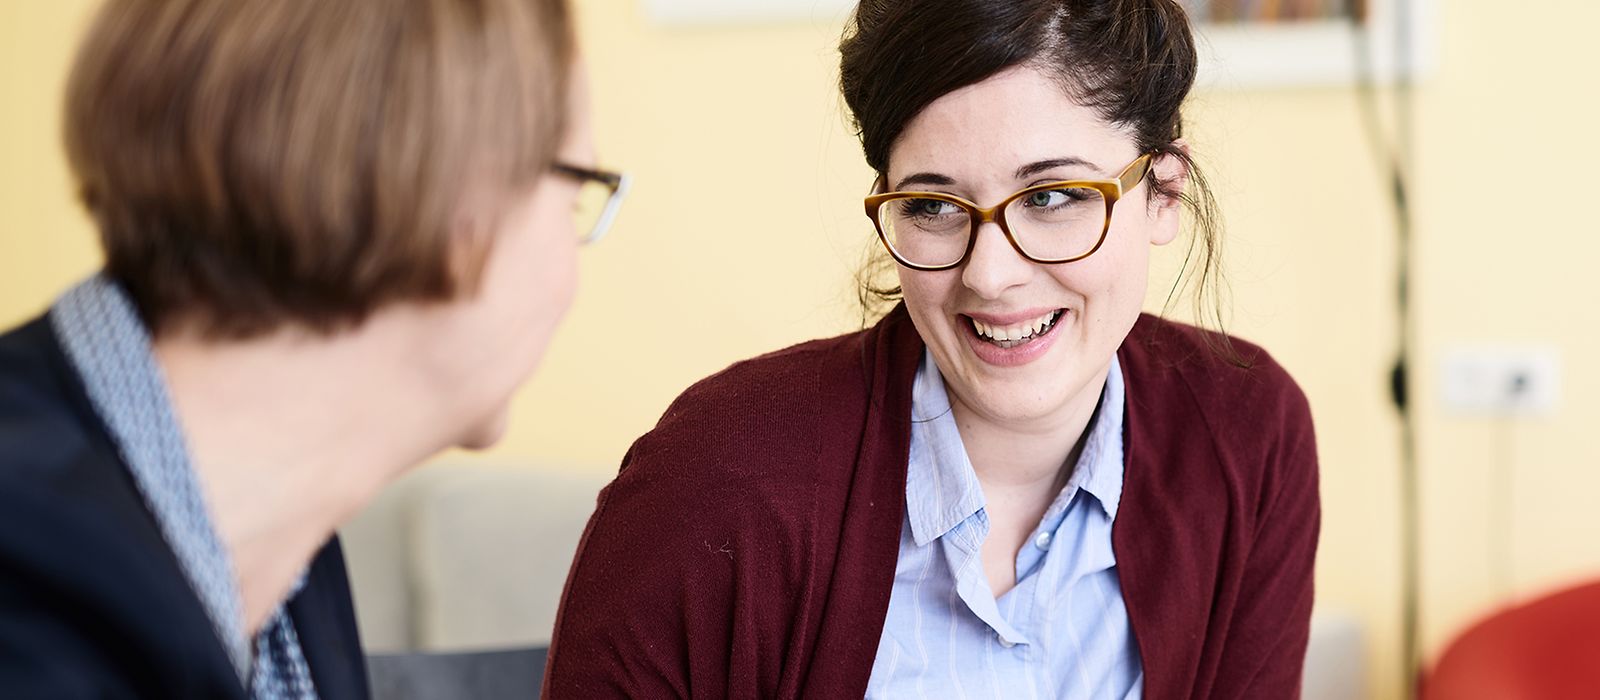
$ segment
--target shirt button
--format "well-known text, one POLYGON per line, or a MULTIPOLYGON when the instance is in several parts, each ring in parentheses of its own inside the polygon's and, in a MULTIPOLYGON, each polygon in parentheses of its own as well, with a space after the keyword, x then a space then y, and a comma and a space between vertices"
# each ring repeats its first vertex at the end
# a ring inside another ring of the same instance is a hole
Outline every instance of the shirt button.
POLYGON ((1034 541, 1035 546, 1041 550, 1048 550, 1052 541, 1052 535, 1048 532, 1041 532, 1036 537, 1034 541))

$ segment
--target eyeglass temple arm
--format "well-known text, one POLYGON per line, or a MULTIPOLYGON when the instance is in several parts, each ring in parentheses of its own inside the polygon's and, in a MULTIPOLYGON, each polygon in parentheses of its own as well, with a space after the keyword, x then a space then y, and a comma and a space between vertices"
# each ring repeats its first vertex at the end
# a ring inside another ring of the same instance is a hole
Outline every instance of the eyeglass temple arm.
POLYGON ((1132 190, 1148 175, 1152 168, 1153 154, 1145 154, 1131 163, 1117 178, 1123 193, 1132 190))
POLYGON ((606 183, 613 187, 613 191, 606 204, 590 235, 582 241, 586 244, 591 244, 600 240, 608 232, 620 210, 621 205, 631 188, 633 179, 629 173, 616 173, 613 180, 606 183))

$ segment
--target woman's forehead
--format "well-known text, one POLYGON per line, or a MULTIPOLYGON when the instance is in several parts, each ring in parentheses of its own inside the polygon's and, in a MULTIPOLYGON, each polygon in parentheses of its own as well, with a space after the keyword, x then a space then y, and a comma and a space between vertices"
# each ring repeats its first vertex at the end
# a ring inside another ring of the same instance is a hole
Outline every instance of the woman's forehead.
POLYGON ((904 173, 935 170, 956 179, 1004 176, 1007 180, 1026 165, 1044 160, 1073 159, 1105 169, 1134 148, 1128 134, 1103 120, 1096 110, 1079 103, 1053 78, 1035 69, 1018 66, 940 97, 908 122, 890 150, 889 168, 891 181, 904 173))

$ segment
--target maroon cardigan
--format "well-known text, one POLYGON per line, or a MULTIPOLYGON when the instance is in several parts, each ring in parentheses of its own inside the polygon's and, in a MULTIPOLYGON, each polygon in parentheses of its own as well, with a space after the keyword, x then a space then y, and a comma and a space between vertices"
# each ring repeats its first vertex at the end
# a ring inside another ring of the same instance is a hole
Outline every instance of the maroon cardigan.
MULTIPOLYGON (((804 344, 735 365, 687 390, 627 453, 617 479, 602 492, 573 563, 555 629, 544 682, 546 698, 847 698, 865 693, 889 602, 904 515, 912 384, 923 345, 902 306, 870 330, 804 344)), ((1112 537, 1121 583, 1150 698, 1297 698, 1312 609, 1313 565, 1320 519, 1315 439, 1306 399, 1287 373, 1256 347, 1234 341, 1254 365, 1245 371, 1220 360, 1206 345, 1202 330, 1143 315, 1118 353, 1127 383, 1125 486, 1112 537)))

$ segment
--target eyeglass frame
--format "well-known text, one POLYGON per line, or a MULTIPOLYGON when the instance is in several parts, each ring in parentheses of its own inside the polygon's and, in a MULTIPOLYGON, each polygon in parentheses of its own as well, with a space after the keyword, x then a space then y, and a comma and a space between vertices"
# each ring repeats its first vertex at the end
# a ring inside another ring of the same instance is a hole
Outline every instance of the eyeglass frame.
POLYGON ((553 172, 574 179, 581 183, 595 182, 607 187, 610 193, 600 215, 589 232, 579 239, 579 245, 589 245, 597 242, 608 233, 632 185, 632 176, 624 172, 615 172, 579 166, 557 161, 551 165, 553 172))
POLYGON ((1014 250, 1025 259, 1040 264, 1063 264, 1079 261, 1092 255, 1102 247, 1107 236, 1115 205, 1122 195, 1135 189, 1151 171, 1154 155, 1146 152, 1127 165, 1114 179, 1079 179, 1052 181, 1027 187, 1007 197, 993 207, 985 208, 958 196, 940 192, 900 191, 869 195, 864 201, 866 214, 873 222, 880 240, 897 263, 911 269, 921 271, 941 271, 959 267, 967 261, 975 247, 978 231, 984 223, 996 223, 1014 250), (1019 199, 1038 192, 1069 188, 1089 188, 1101 192, 1106 208, 1104 224, 1095 245, 1086 253, 1069 258, 1053 259, 1035 257, 1023 249, 1005 221, 1005 209, 1019 199), (968 213, 971 224, 966 248, 958 259, 948 264, 930 266, 914 263, 904 258, 890 242, 879 217, 879 210, 883 204, 900 199, 930 199, 957 205, 968 213))

